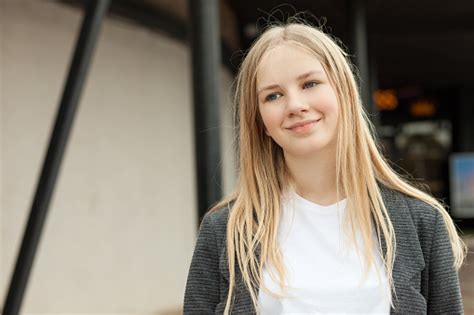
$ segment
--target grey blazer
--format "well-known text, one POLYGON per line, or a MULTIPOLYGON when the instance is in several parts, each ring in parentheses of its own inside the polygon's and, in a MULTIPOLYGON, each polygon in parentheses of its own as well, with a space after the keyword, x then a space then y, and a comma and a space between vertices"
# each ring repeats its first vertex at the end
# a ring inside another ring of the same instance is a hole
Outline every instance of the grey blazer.
MULTIPOLYGON (((393 275, 396 294, 391 296, 396 307, 391 309, 391 314, 463 314, 463 309, 458 276, 453 266, 453 257, 446 227, 442 217, 436 209, 418 200, 390 190, 383 188, 382 195, 395 230, 397 244, 393 275)), ((202 222, 188 276, 184 300, 184 314, 223 314, 228 292, 229 273, 226 252, 226 228, 229 211, 227 207, 218 211, 206 214, 202 222)), ((240 270, 236 269, 236 289, 231 310, 231 314, 256 314, 249 293, 242 280, 240 270)), ((382 247, 385 251, 386 242, 382 239, 382 247)))

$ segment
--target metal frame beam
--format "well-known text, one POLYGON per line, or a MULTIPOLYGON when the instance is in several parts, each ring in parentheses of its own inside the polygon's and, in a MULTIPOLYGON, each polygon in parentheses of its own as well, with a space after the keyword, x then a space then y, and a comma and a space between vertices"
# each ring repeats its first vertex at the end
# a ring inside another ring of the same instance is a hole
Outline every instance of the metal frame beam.
MULTIPOLYGON (((114 0, 111 5, 109 10, 111 17, 128 19, 131 22, 154 31, 162 32, 175 39, 185 42, 189 39, 188 31, 190 26, 187 20, 182 20, 161 9, 156 5, 141 1, 119 0, 114 0)), ((224 39, 221 39, 220 44, 221 53, 223 57, 222 62, 233 74, 237 73, 240 59, 234 55, 234 51, 224 39)), ((80 5, 81 0, 59 0, 63 3, 74 6, 80 5)))
POLYGON ((219 17, 218 0, 189 0, 191 19, 191 27, 190 31, 192 47, 192 56, 195 138, 198 205, 199 220, 203 217, 208 208, 220 199, 222 194, 221 189, 220 147, 219 116, 220 67, 221 59, 220 52, 219 17))
POLYGON ((351 50, 354 52, 355 58, 355 62, 357 66, 359 75, 359 85, 362 102, 370 119, 376 128, 379 126, 379 118, 377 114, 377 109, 372 99, 372 86, 375 82, 371 75, 376 73, 370 70, 369 57, 368 32, 367 27, 367 0, 349 0, 348 5, 350 9, 348 11, 350 15, 349 19, 352 32, 351 50))
POLYGON ((110 0, 88 0, 85 13, 68 76, 64 89, 55 124, 39 180, 18 256, 3 309, 3 315, 17 315, 20 310, 24 294, 32 267, 53 193, 70 132, 85 80, 94 49, 99 33, 103 18, 110 4, 110 0))

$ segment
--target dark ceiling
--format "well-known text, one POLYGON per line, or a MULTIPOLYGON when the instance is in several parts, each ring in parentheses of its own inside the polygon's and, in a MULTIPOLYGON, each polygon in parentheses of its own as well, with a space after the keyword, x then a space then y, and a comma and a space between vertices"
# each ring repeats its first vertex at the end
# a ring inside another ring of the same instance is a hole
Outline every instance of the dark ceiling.
MULTIPOLYGON (((375 71, 379 87, 384 88, 416 87, 425 88, 450 88, 463 87, 474 88, 474 0, 366 0, 369 55, 372 67, 375 71)), ((280 21, 299 12, 305 12, 310 21, 315 24, 325 20, 325 30, 343 41, 352 55, 356 53, 350 49, 350 41, 352 36, 351 3, 364 0, 288 0, 284 1, 270 0, 220 0, 228 2, 237 19, 240 31, 242 50, 246 50, 254 37, 251 33, 255 26, 265 24, 271 14, 280 21)), ((117 15, 125 16, 147 27, 164 31, 179 39, 187 40, 187 23, 159 8, 159 4, 174 3, 169 0, 113 0, 112 12, 117 15)), ((227 60, 223 60, 234 72, 241 54, 227 48, 227 60)), ((82 0, 58 0, 65 3, 78 4, 82 0)))
MULTIPOLYGON (((431 0, 367 0, 367 26, 370 57, 377 71, 379 87, 396 87, 417 86, 429 88, 467 86, 474 86, 474 0, 455 0, 451 1, 431 0)), ((246 47, 252 39, 244 30, 267 20, 271 11, 278 19, 305 10, 309 17, 313 16, 326 20, 325 29, 338 37, 349 46, 351 35, 351 17, 350 0, 287 0, 283 6, 281 1, 269 0, 258 1, 244 0, 230 0, 230 4, 236 14, 241 26, 242 43, 246 47)))

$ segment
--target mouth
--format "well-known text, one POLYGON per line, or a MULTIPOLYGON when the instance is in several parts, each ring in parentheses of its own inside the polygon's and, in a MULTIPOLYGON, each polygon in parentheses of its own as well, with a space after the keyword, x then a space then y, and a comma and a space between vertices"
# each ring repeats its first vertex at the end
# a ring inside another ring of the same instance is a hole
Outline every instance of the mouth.
POLYGON ((315 124, 321 120, 321 118, 317 119, 311 120, 307 120, 293 124, 286 128, 287 129, 291 131, 298 132, 298 133, 302 132, 306 132, 310 130, 315 124))

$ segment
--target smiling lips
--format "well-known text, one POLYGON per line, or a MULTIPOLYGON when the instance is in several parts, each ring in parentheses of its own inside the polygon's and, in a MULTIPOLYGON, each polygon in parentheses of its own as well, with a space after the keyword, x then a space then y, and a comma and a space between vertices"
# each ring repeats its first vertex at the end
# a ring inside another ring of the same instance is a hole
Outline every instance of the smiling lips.
POLYGON ((321 118, 313 120, 307 120, 303 121, 293 124, 286 128, 287 129, 294 132, 299 133, 305 133, 309 131, 316 123, 320 121, 321 118))

